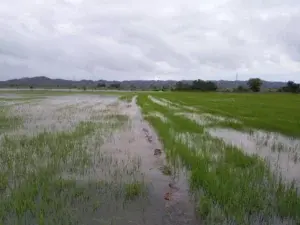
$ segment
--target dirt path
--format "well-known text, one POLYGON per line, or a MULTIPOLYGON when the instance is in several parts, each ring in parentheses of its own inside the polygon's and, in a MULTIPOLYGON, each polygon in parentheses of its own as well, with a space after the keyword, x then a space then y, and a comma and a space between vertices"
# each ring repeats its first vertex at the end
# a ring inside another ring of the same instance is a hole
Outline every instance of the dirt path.
MULTIPOLYGON (((144 180, 149 188, 149 196, 147 204, 143 206, 143 215, 136 215, 140 212, 133 211, 134 207, 124 211, 124 215, 119 215, 122 219, 119 224, 137 224, 156 225, 176 224, 180 225, 189 224, 198 224, 194 214, 194 207, 190 200, 186 178, 183 174, 167 174, 162 172, 162 168, 167 165, 163 148, 155 133, 146 121, 144 121, 139 108, 133 98, 132 104, 122 106, 118 109, 130 117, 128 125, 123 129, 113 134, 109 141, 101 147, 101 151, 113 153, 114 157, 121 161, 126 159, 130 155, 140 158, 140 170, 144 176, 144 180)), ((134 204, 140 204, 140 202, 134 204)))

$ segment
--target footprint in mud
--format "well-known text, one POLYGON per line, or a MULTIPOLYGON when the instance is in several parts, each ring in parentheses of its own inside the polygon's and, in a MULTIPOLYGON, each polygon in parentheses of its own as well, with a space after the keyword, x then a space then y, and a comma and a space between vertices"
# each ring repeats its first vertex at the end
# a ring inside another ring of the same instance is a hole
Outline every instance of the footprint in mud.
POLYGON ((172 196, 171 192, 167 192, 166 194, 165 192, 164 198, 165 200, 170 201, 171 199, 171 194, 172 196))
POLYGON ((146 128, 141 129, 146 133, 149 133, 149 130, 146 128))
POLYGON ((142 129, 145 134, 145 136, 150 144, 152 141, 152 137, 149 133, 149 130, 146 128, 144 128, 142 129))
POLYGON ((178 191, 179 189, 179 187, 176 187, 175 183, 169 183, 169 187, 175 191, 178 191))
POLYGON ((133 143, 135 140, 135 138, 132 138, 128 140, 128 143, 133 143))
POLYGON ((150 142, 151 144, 152 140, 152 136, 148 136, 147 138, 149 143, 150 142))
POLYGON ((155 149, 154 152, 155 157, 156 156, 160 156, 162 153, 161 149, 155 149))
POLYGON ((169 183, 170 191, 166 193, 165 192, 164 199, 168 201, 169 201, 174 199, 174 195, 176 200, 176 195, 175 191, 176 192, 179 191, 179 188, 175 186, 175 184, 173 183, 169 183), (175 195, 173 194, 175 193, 175 195))

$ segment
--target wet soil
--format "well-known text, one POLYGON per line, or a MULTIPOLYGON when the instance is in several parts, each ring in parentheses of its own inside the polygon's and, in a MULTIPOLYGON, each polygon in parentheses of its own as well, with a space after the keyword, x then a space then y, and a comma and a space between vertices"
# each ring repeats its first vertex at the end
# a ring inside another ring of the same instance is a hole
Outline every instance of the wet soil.
POLYGON ((160 168, 166 166, 167 164, 163 147, 159 141, 157 136, 148 123, 144 121, 138 107, 133 100, 130 107, 125 107, 122 109, 125 114, 129 116, 129 123, 121 130, 113 134, 109 141, 101 147, 101 151, 112 153, 112 156, 120 161, 125 160, 130 155, 140 158, 140 171, 143 176, 143 180, 148 188, 148 193, 147 200, 141 200, 138 202, 133 202, 131 206, 126 210, 117 215, 123 218, 118 224, 145 224, 154 225, 171 224, 169 225, 199 224, 194 213, 194 206, 188 190, 188 183, 184 174, 164 174, 160 168), (132 211, 135 206, 144 208, 142 214, 138 211, 132 211))

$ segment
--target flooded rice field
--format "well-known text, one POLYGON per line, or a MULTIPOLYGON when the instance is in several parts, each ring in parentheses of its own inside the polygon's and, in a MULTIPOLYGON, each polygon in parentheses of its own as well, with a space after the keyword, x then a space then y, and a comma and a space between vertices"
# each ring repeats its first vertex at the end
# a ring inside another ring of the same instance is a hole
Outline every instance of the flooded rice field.
POLYGON ((194 197, 196 214, 200 219, 200 224, 295 224, 300 224, 300 178, 299 174, 300 170, 299 154, 300 148, 300 139, 289 137, 276 132, 267 132, 245 124, 242 116, 238 119, 233 116, 229 117, 222 116, 217 113, 222 111, 217 108, 213 110, 191 102, 192 107, 184 104, 179 94, 174 102, 167 99, 172 97, 170 93, 161 96, 157 95, 149 95, 139 96, 138 102, 147 119, 158 133, 166 151, 168 162, 175 168, 185 168, 186 172, 184 176, 188 177, 188 185, 194 197), (209 114, 211 110, 215 114, 209 114))
POLYGON ((115 96, 75 92, 67 94, 60 93, 52 94, 14 94, 1 92, 0 100, 0 224, 123 224, 127 225, 136 224, 154 225, 211 224, 249 225, 264 224, 300 224, 300 175, 300 140, 272 132, 267 132, 244 125, 242 118, 227 117, 202 111, 206 107, 185 105, 179 98, 177 102, 170 101, 167 94, 163 97, 139 94, 132 98, 133 94, 119 98, 115 96))
POLYGON ((189 191, 188 177, 180 170, 176 170, 167 162, 165 150, 153 129, 143 117, 134 97, 130 103, 121 101, 117 97, 75 94, 66 96, 49 96, 23 104, 12 105, 1 112, 0 124, 10 122, 10 126, 2 130, 0 144, 0 196, 1 200, 0 213, 0 224, 133 224, 171 224, 200 224, 195 212, 195 207, 193 198, 189 191))
POLYGON ((284 179, 291 182, 295 182, 300 188, 300 139, 293 138, 282 135, 278 133, 270 132, 259 131, 243 132, 231 129, 221 128, 211 128, 206 131, 214 137, 220 138, 230 145, 234 145, 241 149, 246 153, 250 155, 253 154, 257 155, 266 160, 270 165, 273 171, 284 179))

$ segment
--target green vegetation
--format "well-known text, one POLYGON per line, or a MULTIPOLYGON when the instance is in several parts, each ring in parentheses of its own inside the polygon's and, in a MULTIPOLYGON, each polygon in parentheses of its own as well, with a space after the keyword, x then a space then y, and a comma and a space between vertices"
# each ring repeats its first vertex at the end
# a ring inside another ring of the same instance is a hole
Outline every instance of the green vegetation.
POLYGON ((233 93, 171 93, 157 94, 152 94, 152 95, 164 98, 178 104, 193 107, 198 112, 204 112, 236 119, 242 122, 244 127, 256 128, 271 131, 276 131, 287 135, 300 136, 300 96, 291 94, 278 94, 274 93, 264 94, 257 94, 245 93, 241 94, 233 93))
POLYGON ((125 184, 125 198, 128 200, 132 200, 143 194, 144 194, 145 190, 144 184, 140 182, 135 182, 133 183, 125 184))
MULTIPOLYGON (((21 133, 11 134, 8 129, 21 125, 26 118, 15 118, 9 115, 9 110, 14 110, 7 107, 1 107, 0 120, 1 129, 0 146, 0 224, 85 224, 95 219, 104 224, 110 223, 114 215, 114 210, 122 210, 126 205, 127 200, 140 196, 145 193, 145 186, 142 181, 137 180, 136 175, 138 166, 135 161, 128 158, 122 163, 131 165, 122 166, 108 154, 101 153, 98 148, 104 143, 104 138, 108 137, 128 120, 127 116, 108 111, 97 116, 97 120, 78 121, 78 124, 66 130, 61 131, 49 130, 42 130, 31 133, 28 129, 25 134, 21 133), (107 170, 101 181, 97 179, 95 172, 100 165, 107 170), (128 173, 132 183, 127 184, 126 177, 128 173), (111 205, 107 212, 108 201, 111 205), (119 178, 110 180, 115 176, 119 178)), ((72 112, 75 116, 83 110, 88 110, 91 119, 96 116, 95 111, 88 107, 81 109, 74 107, 72 112)), ((71 106, 60 109, 57 104, 60 114, 60 123, 69 121, 63 120, 71 106)), ((49 128, 53 124, 49 123, 49 128)))
MULTIPOLYGON (((195 200, 195 209, 203 224, 271 224, 283 222, 300 223, 300 198, 296 183, 287 181, 264 160, 257 155, 248 155, 240 148, 227 144, 221 139, 212 137, 207 129, 214 127, 226 127, 238 130, 259 129, 282 132, 287 135, 300 136, 300 100, 298 95, 292 94, 229 93, 169 92, 126 92, 76 91, 78 92, 29 90, 18 92, 26 101, 34 99, 38 105, 49 96, 56 96, 76 94, 115 95, 122 101, 132 102, 135 95, 145 118, 155 129, 163 145, 167 161, 159 168, 166 178, 175 179, 179 170, 188 171, 188 183, 195 200)), ((37 126, 27 126, 25 132, 20 125, 37 122, 34 116, 28 120, 24 117, 14 117, 11 110, 15 110, 14 106, 0 106, 0 179, 0 224, 89 224, 91 218, 98 223, 105 224, 117 215, 119 210, 137 202, 139 207, 148 190, 140 170, 140 161, 126 155, 124 158, 114 158, 112 152, 100 150, 105 138, 115 138, 112 134, 125 123, 131 128, 135 126, 125 114, 119 114, 114 111, 118 108, 124 110, 131 105, 119 101, 111 102, 110 98, 104 108, 104 101, 92 103, 84 98, 81 106, 77 100, 66 105, 54 104, 48 108, 57 114, 52 118, 49 112, 49 129, 37 126), (67 126, 53 126, 53 121, 60 125, 67 121, 67 126)), ((285 146, 273 144, 272 151, 280 153, 284 151, 285 146)), ((193 82, 195 89, 202 90, 203 81, 193 82)), ((160 193, 161 201, 164 193, 160 193)), ((121 153, 116 149, 117 154, 121 153)))
POLYGON ((209 81, 205 81, 198 79, 193 81, 192 84, 190 84, 180 81, 176 83, 174 90, 179 91, 189 91, 187 90, 194 91, 216 91, 217 89, 217 85, 213 82, 209 81))
POLYGON ((11 109, 7 106, 0 106, 0 132, 4 132, 2 131, 18 127, 21 123, 22 119, 16 116, 10 116, 9 113, 9 109, 11 109))
POLYGON ((137 93, 127 93, 129 94, 125 94, 119 97, 120 100, 125 101, 129 103, 131 102, 133 98, 136 94, 137 93))
POLYGON ((252 91, 255 92, 259 92, 261 88, 262 84, 263 83, 261 79, 257 78, 252 78, 248 80, 247 84, 252 91))
MULTIPOLYGON (((0 175, 1 179, 0 188, 0 195, 2 200, 0 210, 0 218, 5 218, 5 215, 15 215, 18 219, 22 220, 22 218, 28 210, 32 213, 37 213, 37 209, 35 205, 40 194, 46 198, 50 198, 49 193, 53 193, 49 190, 59 177, 55 176, 65 171, 69 171, 82 173, 90 165, 93 157, 87 152, 81 150, 85 137, 99 129, 105 128, 106 132, 117 125, 115 122, 108 125, 86 122, 81 122, 74 131, 68 132, 60 132, 54 133, 44 132, 40 133, 36 136, 30 137, 25 136, 17 137, 4 136, 2 140, 0 153, 1 165, 0 175)), ((41 204, 53 204, 43 200, 41 204)))
POLYGON ((287 92, 296 93, 300 93, 300 84, 298 84, 292 81, 288 81, 286 86, 285 86, 278 90, 280 92, 287 92))
MULTIPOLYGON (((174 114, 174 109, 153 102, 145 95, 139 95, 138 100, 146 119, 151 123, 159 135, 170 163, 175 167, 182 165, 190 171, 190 187, 198 198, 198 205, 197 210, 205 224, 251 224, 259 219, 262 223, 273 224, 273 220, 289 219, 300 223, 300 197, 294 184, 285 183, 273 173, 264 160, 255 155, 246 155, 241 149, 225 144, 222 140, 212 137, 205 132, 205 126, 198 125, 192 121, 180 115, 174 114), (169 119, 167 123, 156 116, 154 112, 159 112, 169 119)), ((264 116, 263 112, 270 111, 274 108, 259 107, 259 99, 263 99, 265 104, 271 104, 266 100, 270 98, 275 102, 275 96, 267 95, 254 95, 200 94, 183 93, 179 94, 171 94, 155 95, 181 104, 182 108, 177 108, 184 111, 183 104, 194 107, 201 112, 209 112, 233 117, 246 121, 239 113, 245 112, 252 115, 246 110, 252 108, 252 114, 260 121, 272 116, 268 114, 264 116), (254 114, 254 110, 258 111, 262 114, 254 114), (249 101, 254 103, 251 108, 249 101), (242 111, 243 106, 247 107, 242 111)), ((285 115, 291 113, 285 109, 285 115)), ((294 117, 300 115, 293 112, 294 117)), ((288 99, 287 95, 280 97, 288 99)), ((256 125, 253 122, 246 125, 256 125)))

